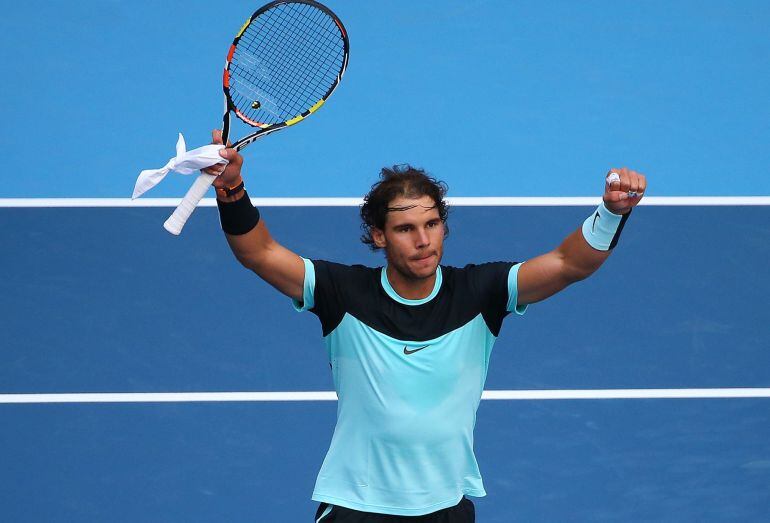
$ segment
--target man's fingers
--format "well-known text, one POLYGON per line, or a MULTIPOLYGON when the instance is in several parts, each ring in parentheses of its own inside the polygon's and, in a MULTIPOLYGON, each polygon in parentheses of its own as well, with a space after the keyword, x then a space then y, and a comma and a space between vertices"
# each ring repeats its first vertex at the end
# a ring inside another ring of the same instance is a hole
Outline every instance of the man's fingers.
POLYGON ((229 163, 240 166, 243 161, 242 156, 234 149, 230 148, 226 148, 219 151, 220 156, 228 161, 229 163))
POLYGON ((622 168, 620 174, 621 181, 620 186, 620 190, 626 192, 630 190, 631 184, 631 177, 627 168, 622 168))
POLYGON ((634 177, 635 173, 624 167, 622 168, 612 168, 609 172, 606 179, 609 191, 630 191, 635 182, 634 177))
POLYGON ((617 214, 626 214, 637 205, 643 197, 647 187, 646 179, 644 175, 624 167, 619 169, 615 168, 611 169, 607 177, 606 182, 605 193, 603 197, 605 204, 610 211, 617 214), (614 177, 612 173, 616 173, 614 177))
POLYGON ((607 186, 610 191, 615 191, 620 190, 620 169, 612 168, 607 174, 605 181, 607 186))
MULTIPOLYGON (((214 129, 213 131, 212 129, 212 143, 215 144, 223 144, 222 137, 222 131, 218 129, 214 129)), ((227 145, 228 148, 232 146, 232 144, 230 140, 228 140, 227 145)))
POLYGON ((626 200, 630 198, 627 191, 611 191, 605 194, 605 201, 614 202, 620 202, 626 200))
POLYGON ((646 189, 646 176, 624 167, 622 168, 612 168, 609 172, 606 178, 606 193, 617 191, 634 194, 639 196, 643 195, 646 189))
POLYGON ((226 165, 220 164, 215 164, 217 165, 209 166, 201 171, 207 174, 217 176, 221 175, 224 171, 226 167, 226 165))

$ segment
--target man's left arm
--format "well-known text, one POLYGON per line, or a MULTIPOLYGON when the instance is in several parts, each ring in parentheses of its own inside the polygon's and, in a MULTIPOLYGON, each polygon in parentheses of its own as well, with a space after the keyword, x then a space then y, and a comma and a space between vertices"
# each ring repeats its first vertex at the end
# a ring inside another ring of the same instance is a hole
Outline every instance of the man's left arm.
POLYGON ((646 177, 625 167, 621 169, 611 169, 606 179, 602 205, 589 217, 583 225, 567 237, 557 249, 522 263, 518 273, 518 306, 541 301, 564 289, 571 284, 586 278, 595 272, 609 256, 631 211, 641 200, 646 189, 646 177))

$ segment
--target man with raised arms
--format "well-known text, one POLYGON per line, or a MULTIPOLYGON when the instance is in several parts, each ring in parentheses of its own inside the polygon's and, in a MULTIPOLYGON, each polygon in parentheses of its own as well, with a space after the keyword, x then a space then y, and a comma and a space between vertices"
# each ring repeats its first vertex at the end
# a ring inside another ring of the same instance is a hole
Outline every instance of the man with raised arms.
MULTIPOLYGON (((610 255, 633 208, 640 202, 646 189, 646 177, 628 168, 612 169, 606 177, 603 200, 599 207, 555 249, 524 262, 493 262, 459 268, 441 265, 447 226, 446 186, 411 166, 385 168, 360 207, 364 233, 361 240, 375 250, 384 250, 386 266, 375 268, 302 258, 274 241, 245 191, 240 173, 243 158, 233 148, 220 151, 230 163, 206 170, 214 175, 221 224, 229 244, 239 262, 293 300, 296 310, 309 310, 319 318, 339 401, 337 422, 331 444, 317 478, 312 498, 320 503, 315 518, 316 523, 381 523, 403 521, 442 523, 470 523, 476 520, 473 503, 466 496, 486 495, 473 450, 475 417, 486 377, 490 352, 508 313, 524 314, 528 304, 536 303, 593 274, 610 255)), ((221 133, 214 131, 214 143, 221 143, 221 133)))

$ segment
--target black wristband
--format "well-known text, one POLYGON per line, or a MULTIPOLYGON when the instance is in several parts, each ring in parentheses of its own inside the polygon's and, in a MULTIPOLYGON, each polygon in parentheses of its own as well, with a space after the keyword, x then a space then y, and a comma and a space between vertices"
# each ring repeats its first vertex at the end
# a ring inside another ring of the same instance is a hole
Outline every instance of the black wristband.
POLYGON ((260 215, 258 209, 252 205, 245 189, 242 197, 235 201, 231 202, 223 202, 217 199, 221 227, 224 232, 231 235, 242 235, 247 233, 257 226, 260 219, 260 215))

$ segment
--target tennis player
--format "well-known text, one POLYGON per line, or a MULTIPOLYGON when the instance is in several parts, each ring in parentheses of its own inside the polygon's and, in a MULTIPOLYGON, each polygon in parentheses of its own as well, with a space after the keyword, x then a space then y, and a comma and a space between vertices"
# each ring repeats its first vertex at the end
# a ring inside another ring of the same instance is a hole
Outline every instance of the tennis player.
MULTIPOLYGON (((339 401, 337 422, 329 450, 319 472, 312 499, 319 502, 315 523, 379 523, 403 521, 442 523, 474 523, 475 509, 469 497, 486 495, 473 450, 473 431, 492 347, 508 313, 524 314, 528 305, 545 299, 594 273, 611 253, 632 210, 642 198, 646 188, 645 176, 626 168, 613 169, 607 174, 602 204, 554 250, 524 262, 495 262, 458 268, 441 265, 447 222, 446 186, 409 165, 383 169, 379 180, 365 197, 360 213, 364 223, 362 241, 374 250, 384 250, 386 265, 377 269, 303 258, 275 242, 246 192, 240 173, 243 158, 232 148, 220 152, 230 162, 225 169, 218 165, 207 172, 218 175, 215 183, 221 224, 233 253, 242 264, 293 300, 296 309, 318 315, 339 401)), ((214 143, 221 143, 221 133, 214 131, 214 143)))

